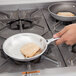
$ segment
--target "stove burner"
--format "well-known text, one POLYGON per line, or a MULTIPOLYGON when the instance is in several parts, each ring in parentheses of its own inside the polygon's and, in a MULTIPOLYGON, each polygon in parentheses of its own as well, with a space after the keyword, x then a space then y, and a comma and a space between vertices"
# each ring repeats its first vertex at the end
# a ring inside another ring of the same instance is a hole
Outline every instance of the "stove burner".
POLYGON ((74 23, 71 21, 65 22, 67 21, 62 21, 56 20, 56 22, 62 22, 62 24, 66 26, 67 25, 74 23))
POLYGON ((46 54, 47 55, 51 53, 52 53, 51 47, 52 48, 55 46, 53 44, 49 44, 46 51, 45 50, 44 56, 46 54))
MULTIPOLYGON (((24 61, 22 62, 23 61, 18 61, 11 59, 15 64, 20 65, 26 63, 28 63, 24 61)), ((34 60, 30 61, 30 63, 39 63, 41 58, 40 56, 39 58, 38 58, 34 60)))
POLYGON ((72 24, 72 21, 68 22, 63 21, 63 25, 67 25, 72 24))
POLYGON ((58 32, 66 26, 71 24, 75 22, 69 21, 71 22, 60 21, 56 20, 56 22, 53 26, 53 28, 54 26, 53 31, 58 32))
POLYGON ((31 20, 21 20, 22 22, 22 28, 25 29, 32 28, 33 26, 32 22, 33 23, 31 20))
POLYGON ((33 21, 29 20, 19 19, 20 20, 11 21, 9 24, 8 22, 9 26, 7 27, 13 30, 20 30, 21 26, 23 30, 24 29, 27 29, 33 27, 32 22, 33 21))
POLYGON ((41 59, 41 55, 40 57, 34 60, 30 61, 32 63, 39 63, 41 59))
POLYGON ((11 24, 7 27, 13 30, 19 30, 20 28, 19 24, 18 23, 19 20, 15 20, 17 21, 13 21, 8 24, 11 24))
POLYGON ((9 58, 8 57, 4 52, 2 48, 3 46, 2 44, 1 46, 1 50, 0 48, 1 53, 1 57, 3 57, 5 59, 9 58))
MULTIPOLYGON (((26 63, 25 61, 17 61, 7 56, 1 48, 1 57, 3 57, 5 59, 9 59, 15 63, 15 64, 20 65, 26 63)), ((39 63, 41 58, 40 56, 39 58, 38 58, 29 62, 33 63, 39 63)))
POLYGON ((76 45, 73 45, 72 48, 72 52, 75 53, 76 53, 76 45))
POLYGON ((68 25, 73 23, 73 21, 60 21, 55 19, 56 22, 62 22, 63 25, 68 25))

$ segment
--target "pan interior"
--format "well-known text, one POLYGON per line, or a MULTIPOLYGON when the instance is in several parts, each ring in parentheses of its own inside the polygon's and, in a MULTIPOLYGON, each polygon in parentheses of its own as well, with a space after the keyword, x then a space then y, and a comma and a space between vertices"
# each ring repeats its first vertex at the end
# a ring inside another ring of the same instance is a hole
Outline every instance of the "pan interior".
POLYGON ((74 3, 58 3, 60 4, 55 4, 49 7, 49 9, 52 13, 57 14, 59 12, 70 12, 74 14, 75 16, 76 14, 76 4, 74 3))
POLYGON ((6 40, 3 45, 3 49, 6 54, 11 57, 18 59, 25 59, 25 57, 21 54, 20 50, 23 45, 28 43, 33 42, 40 46, 40 47, 42 50, 43 53, 47 45, 46 44, 46 40, 42 37, 38 35, 28 33, 24 33, 22 34, 18 34, 11 37, 6 40))

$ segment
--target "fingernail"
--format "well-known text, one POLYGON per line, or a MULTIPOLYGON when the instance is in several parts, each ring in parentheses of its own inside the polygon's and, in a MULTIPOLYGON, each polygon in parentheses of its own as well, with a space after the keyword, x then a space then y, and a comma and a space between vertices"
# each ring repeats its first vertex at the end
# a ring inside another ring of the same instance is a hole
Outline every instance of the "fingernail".
POLYGON ((52 36, 55 38, 57 38, 57 35, 55 34, 52 36))

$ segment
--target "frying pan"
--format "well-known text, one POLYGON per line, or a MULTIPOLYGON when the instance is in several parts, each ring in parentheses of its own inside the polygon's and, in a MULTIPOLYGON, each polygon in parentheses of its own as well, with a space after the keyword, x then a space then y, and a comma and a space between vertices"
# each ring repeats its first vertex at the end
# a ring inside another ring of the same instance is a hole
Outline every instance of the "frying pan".
POLYGON ((5 54, 14 59, 20 61, 30 61, 35 59, 42 55, 46 50, 49 43, 51 43, 51 42, 56 40, 60 38, 54 38, 56 39, 52 38, 47 40, 41 36, 36 34, 30 33, 19 33, 21 34, 16 34, 8 38, 7 38, 3 44, 3 50, 5 53, 5 54), (25 44, 30 43, 28 42, 33 42, 37 44, 37 46, 38 44, 41 49, 43 51, 39 54, 30 58, 28 58, 24 57, 20 51, 20 48, 25 44))
POLYGON ((71 2, 67 3, 69 2, 64 3, 66 2, 62 2, 58 3, 55 3, 51 5, 49 5, 48 10, 50 12, 51 16, 58 20, 63 21, 72 21, 76 20, 76 7, 76 3, 71 2), (70 12, 74 14, 75 16, 71 17, 67 17, 59 16, 56 14, 59 12, 70 12))

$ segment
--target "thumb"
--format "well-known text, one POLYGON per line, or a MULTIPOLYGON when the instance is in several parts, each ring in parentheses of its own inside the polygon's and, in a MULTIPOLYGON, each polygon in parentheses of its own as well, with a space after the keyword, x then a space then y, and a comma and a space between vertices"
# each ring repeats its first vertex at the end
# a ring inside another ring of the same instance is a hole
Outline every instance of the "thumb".
POLYGON ((67 26, 65 27, 59 32, 53 35, 54 38, 60 37, 68 30, 67 26))

